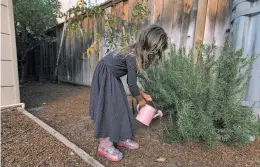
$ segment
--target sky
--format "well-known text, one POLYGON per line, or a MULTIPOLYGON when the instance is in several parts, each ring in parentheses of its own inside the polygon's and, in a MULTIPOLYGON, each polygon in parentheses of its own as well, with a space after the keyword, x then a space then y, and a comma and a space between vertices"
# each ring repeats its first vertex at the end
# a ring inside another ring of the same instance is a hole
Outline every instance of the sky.
MULTIPOLYGON (((75 6, 76 5, 78 0, 60 0, 62 6, 61 9, 65 12, 66 11, 73 6, 75 6)), ((96 4, 100 4, 106 1, 107 0, 90 0, 91 3, 96 4)))
MULTIPOLYGON (((78 0, 60 0, 61 4, 61 11, 65 13, 67 10, 73 6, 76 6, 78 0)), ((107 0, 90 0, 91 3, 96 4, 100 4, 105 2, 107 0)), ((57 18, 58 23, 60 23, 64 21, 64 18, 60 19, 62 18, 57 18)))

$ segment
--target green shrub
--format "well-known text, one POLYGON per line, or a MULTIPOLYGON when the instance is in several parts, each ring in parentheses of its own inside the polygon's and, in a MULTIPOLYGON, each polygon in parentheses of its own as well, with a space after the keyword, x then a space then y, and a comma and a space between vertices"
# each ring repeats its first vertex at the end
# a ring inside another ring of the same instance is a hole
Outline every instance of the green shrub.
POLYGON ((240 143, 244 144, 249 142, 249 137, 257 134, 259 129, 259 122, 252 122, 253 116, 251 108, 243 107, 241 103, 249 76, 249 71, 255 56, 248 58, 242 55, 242 51, 233 51, 227 39, 219 56, 216 56, 216 48, 215 44, 209 45, 201 45, 198 50, 198 62, 194 64, 192 54, 185 55, 182 51, 178 51, 172 46, 168 60, 156 67, 152 67, 144 71, 145 77, 141 81, 142 85, 146 91, 150 93, 152 96, 157 108, 163 110, 168 115, 169 121, 168 125, 163 136, 166 141, 172 141, 177 140, 181 141, 194 140, 199 140, 209 145, 213 145, 218 141, 235 144, 240 143))

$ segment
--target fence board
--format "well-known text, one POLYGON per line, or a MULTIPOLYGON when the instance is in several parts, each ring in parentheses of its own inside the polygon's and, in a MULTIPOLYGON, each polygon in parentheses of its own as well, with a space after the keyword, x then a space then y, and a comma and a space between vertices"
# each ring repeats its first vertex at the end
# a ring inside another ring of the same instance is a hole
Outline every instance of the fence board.
POLYGON ((197 61, 197 47, 198 47, 200 42, 203 42, 204 36, 205 27, 206 19, 207 8, 208 0, 199 0, 198 3, 198 9, 196 25, 195 35, 194 44, 194 63, 198 62, 197 61))
POLYGON ((230 10, 229 10, 232 6, 232 0, 228 0, 222 1, 224 0, 219 0, 218 4, 217 13, 216 24, 215 28, 215 32, 214 36, 216 41, 216 45, 218 48, 224 44, 225 39, 227 36, 228 35, 227 30, 229 29, 230 25, 230 17, 226 17, 230 15, 230 10), (223 35, 218 35, 221 34, 223 35))
POLYGON ((209 0, 208 3, 207 11, 206 20, 205 28, 204 39, 203 43, 206 44, 211 44, 213 41, 215 32, 215 28, 217 15, 218 4, 219 0, 209 0))
POLYGON ((194 40, 195 36, 196 22, 198 7, 198 0, 193 0, 192 5, 190 17, 188 29, 188 33, 186 41, 186 53, 188 53, 193 47, 194 40))
POLYGON ((191 0, 185 0, 183 4, 183 17, 181 25, 180 38, 180 48, 182 48, 186 50, 186 44, 189 37, 188 30, 189 32, 189 26, 192 15, 191 16, 193 1, 191 0))
POLYGON ((161 19, 163 7, 163 3, 164 5, 163 1, 161 1, 155 0, 154 7, 155 5, 155 12, 154 16, 155 18, 154 19, 156 24, 161 24, 161 19))

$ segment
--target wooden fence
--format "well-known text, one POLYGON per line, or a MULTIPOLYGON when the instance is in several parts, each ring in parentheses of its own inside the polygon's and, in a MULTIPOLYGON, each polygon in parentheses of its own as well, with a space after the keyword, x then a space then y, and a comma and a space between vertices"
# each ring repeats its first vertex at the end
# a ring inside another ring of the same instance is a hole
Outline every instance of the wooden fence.
MULTIPOLYGON (((149 11, 148 17, 144 22, 144 26, 150 24, 155 23, 160 25, 164 28, 168 35, 171 43, 173 43, 179 48, 184 48, 187 50, 194 48, 202 41, 206 44, 211 43, 215 37, 217 47, 223 44, 225 38, 229 31, 230 23, 230 16, 232 4, 232 0, 143 0, 149 11)), ((69 34, 66 36, 62 50, 59 71, 59 81, 68 82, 83 85, 90 85, 91 83, 93 72, 98 61, 105 55, 106 49, 104 45, 104 39, 101 40, 102 44, 100 56, 92 55, 90 59, 83 59, 82 55, 93 42, 96 38, 95 34, 105 27, 100 20, 88 19, 86 18, 83 23, 83 27, 89 32, 93 32, 92 34, 81 37, 69 34)), ((51 79, 54 71, 54 65, 56 62, 57 48, 59 48, 63 24, 56 27, 56 33, 57 41, 54 46, 46 44, 40 46, 38 54, 35 54, 35 61, 37 61, 37 65, 36 69, 40 69, 38 75, 39 78, 51 79)), ((127 21, 131 20, 131 15, 133 7, 137 0, 111 0, 101 5, 106 9, 106 13, 116 13, 116 15, 127 21)))

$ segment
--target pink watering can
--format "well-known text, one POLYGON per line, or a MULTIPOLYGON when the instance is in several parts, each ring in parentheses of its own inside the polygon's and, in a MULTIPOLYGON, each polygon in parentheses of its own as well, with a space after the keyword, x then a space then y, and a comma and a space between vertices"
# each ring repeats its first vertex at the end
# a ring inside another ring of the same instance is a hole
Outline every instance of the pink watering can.
POLYGON ((147 104, 145 106, 140 109, 138 104, 138 107, 137 105, 138 114, 136 118, 137 120, 147 126, 149 126, 152 120, 157 117, 159 116, 162 117, 163 115, 162 111, 158 110, 151 106, 147 104))

